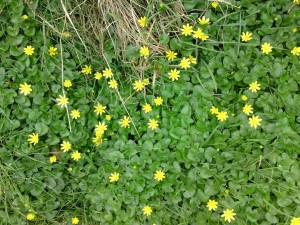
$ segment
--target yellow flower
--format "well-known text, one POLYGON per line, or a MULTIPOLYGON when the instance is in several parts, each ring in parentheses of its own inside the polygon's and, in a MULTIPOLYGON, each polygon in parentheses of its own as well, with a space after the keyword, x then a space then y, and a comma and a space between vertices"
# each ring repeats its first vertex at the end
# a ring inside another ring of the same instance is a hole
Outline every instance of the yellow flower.
POLYGON ((50 48, 49 46, 48 52, 50 56, 54 56, 58 54, 57 50, 58 49, 52 46, 50 48))
POLYGON ((105 120, 110 121, 112 117, 111 118, 111 114, 110 116, 109 114, 104 117, 107 119, 105 120))
POLYGON ((236 214, 233 209, 226 209, 221 216, 222 217, 224 217, 224 220, 229 222, 229 223, 233 220, 234 222, 235 218, 234 217, 236 214))
POLYGON ((144 28, 145 27, 147 27, 147 19, 145 15, 144 17, 140 17, 140 19, 138 21, 139 25, 144 28))
POLYGON ((293 3, 298 4, 300 3, 300 0, 294 0, 293 3))
POLYGON ((217 108, 213 106, 212 106, 210 110, 212 114, 218 114, 219 113, 218 108, 217 108))
POLYGON ((100 80, 102 77, 102 73, 98 72, 97 71, 94 75, 94 77, 96 80, 100 80))
POLYGON ((106 106, 103 105, 99 103, 98 102, 96 106, 94 106, 95 110, 94 111, 98 117, 99 113, 101 117, 104 112, 105 112, 106 106))
POLYGON ((194 35, 193 33, 193 38, 196 38, 201 39, 201 38, 203 34, 202 30, 203 29, 199 28, 195 31, 193 31, 194 35))
POLYGON ((130 127, 130 122, 131 124, 130 118, 126 116, 124 116, 123 119, 120 120, 121 127, 128 128, 130 127))
POLYGON ((149 48, 146 46, 142 46, 140 49, 140 55, 145 57, 146 59, 148 57, 150 53, 149 52, 149 48))
POLYGON ((253 114, 252 118, 249 118, 249 121, 250 127, 254 127, 256 130, 257 126, 258 126, 262 125, 259 123, 263 120, 258 117, 260 116, 254 116, 253 114))
POLYGON ((30 214, 27 214, 27 220, 32 221, 35 217, 36 216, 32 213, 28 213, 30 214))
POLYGON ((57 160, 56 156, 53 156, 49 158, 50 163, 55 163, 57 160))
POLYGON ((183 35, 186 36, 191 35, 193 31, 193 27, 188 24, 185 25, 184 24, 181 30, 183 35))
POLYGON ((300 225, 300 217, 293 217, 291 221, 291 224, 289 225, 300 225))
POLYGON ((169 77, 172 81, 177 80, 178 80, 179 76, 180 77, 179 73, 181 72, 176 69, 174 69, 172 70, 168 73, 169 77))
POLYGON ((34 48, 30 45, 26 46, 24 49, 24 53, 29 56, 33 55, 34 51, 34 48))
POLYGON ((228 117, 227 112, 223 111, 219 112, 217 114, 217 119, 222 122, 223 121, 225 121, 228 117))
POLYGON ((117 89, 118 85, 117 81, 115 79, 111 79, 108 83, 110 88, 115 89, 117 89))
POLYGON ((37 133, 33 133, 30 135, 29 136, 28 140, 30 144, 36 145, 39 141, 39 135, 37 133))
POLYGON ((155 130, 158 126, 158 124, 157 120, 153 119, 149 119, 148 126, 151 130, 155 130))
POLYGON ((27 20, 29 18, 28 15, 25 14, 21 17, 25 20, 27 20))
POLYGON ((210 24, 210 19, 205 17, 204 15, 201 19, 199 17, 198 20, 199 24, 202 25, 210 24))
POLYGON ((166 52, 166 56, 168 60, 169 61, 174 59, 177 58, 177 54, 179 54, 173 51, 170 50, 166 52))
POLYGON ((102 144, 103 140, 101 135, 99 136, 95 136, 92 141, 94 143, 95 143, 96 146, 100 146, 98 145, 102 144))
POLYGON ((213 8, 217 8, 218 4, 218 2, 212 2, 212 4, 211 4, 213 8))
POLYGON ((248 32, 243 32, 241 36, 242 40, 242 41, 247 42, 251 40, 252 38, 252 33, 251 33, 247 31, 248 32))
POLYGON ((64 96, 60 95, 59 98, 56 99, 58 103, 56 103, 60 106, 62 107, 60 108, 66 107, 69 102, 68 103, 68 98, 67 98, 64 96))
POLYGON ((246 101, 248 99, 246 95, 243 95, 242 98, 243 101, 246 101))
POLYGON ((31 90, 32 92, 31 86, 32 85, 28 84, 26 82, 22 84, 20 84, 20 88, 19 89, 21 94, 24 94, 25 96, 29 94, 30 94, 31 90))
POLYGON ((78 119, 80 116, 80 111, 79 110, 75 110, 75 109, 71 111, 71 117, 74 119, 78 119))
POLYGON ((97 136, 98 136, 103 134, 106 129, 107 131, 107 125, 103 122, 101 123, 100 121, 95 127, 95 131, 97 136))
POLYGON ((255 92, 257 92, 257 90, 260 90, 260 84, 256 81, 254 82, 252 82, 249 86, 249 90, 254 93, 255 92))
POLYGON ((112 77, 113 75, 113 71, 112 73, 111 69, 107 68, 106 67, 104 71, 103 69, 103 73, 102 71, 104 77, 107 79, 112 77))
POLYGON ((71 148, 71 143, 68 141, 63 141, 62 145, 61 143, 61 148, 64 152, 68 152, 71 148))
POLYGON ((64 87, 69 88, 72 86, 72 82, 69 80, 65 80, 64 83, 64 87))
POLYGON ((145 78, 143 81, 144 86, 146 86, 150 84, 149 78, 145 78))
POLYGON ((144 82, 142 80, 138 80, 134 82, 133 86, 134 90, 139 91, 141 91, 144 87, 144 82))
POLYGON ((75 152, 71 154, 71 158, 76 161, 78 161, 81 157, 81 153, 80 153, 77 151, 75 151, 75 152))
POLYGON ((92 69, 90 65, 88 66, 89 65, 85 65, 81 72, 87 75, 91 74, 92 73, 92 69))
POLYGON ((184 69, 190 68, 190 64, 191 64, 188 58, 184 57, 180 62, 179 66, 184 69))
POLYGON ((75 218, 72 218, 72 224, 76 225, 77 224, 79 223, 79 219, 77 217, 73 217, 75 218))
POLYGON ((119 179, 119 173, 114 172, 113 174, 112 172, 109 178, 110 182, 117 182, 119 179))
POLYGON ((67 39, 72 35, 68 32, 63 32, 62 35, 63 38, 67 39))
POLYGON ((215 211, 218 207, 218 202, 214 200, 210 200, 210 198, 207 203, 207 206, 206 206, 211 212, 212 210, 215 211))
POLYGON ((270 45, 270 43, 265 42, 261 47, 261 49, 264 54, 269 54, 272 50, 273 47, 270 45))
POLYGON ((146 205, 143 209, 143 214, 147 216, 150 216, 152 212, 152 208, 150 206, 146 205))
POLYGON ((156 171, 154 175, 154 179, 158 181, 162 181, 165 177, 165 173, 163 171, 159 170, 160 171, 156 171))
POLYGON ((163 101, 163 99, 159 96, 154 99, 154 104, 157 106, 162 105, 163 101))
POLYGON ((247 104, 243 107, 243 112, 247 115, 252 114, 253 113, 253 109, 251 105, 247 104))
POLYGON ((298 31, 297 28, 295 28, 291 31, 294 33, 296 33, 298 31))
POLYGON ((143 105, 142 110, 146 113, 150 112, 151 110, 152 112, 152 108, 150 104, 149 103, 145 103, 147 104, 143 105))
POLYGON ((298 56, 300 55, 300 47, 294 47, 291 51, 292 54, 298 56))
POLYGON ((190 60, 191 64, 197 64, 197 58, 196 58, 191 55, 189 57, 189 62, 190 60))

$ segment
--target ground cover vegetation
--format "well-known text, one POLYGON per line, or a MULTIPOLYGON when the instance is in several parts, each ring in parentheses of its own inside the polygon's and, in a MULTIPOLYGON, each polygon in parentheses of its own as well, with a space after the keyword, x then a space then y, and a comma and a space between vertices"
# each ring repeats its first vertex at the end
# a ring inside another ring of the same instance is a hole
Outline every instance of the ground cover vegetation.
POLYGON ((300 17, 298 0, 255 1, 251 0, 233 1, 161 1, 155 0, 141 1, 32 1, 9 0, 0 2, 0 133, 0 224, 147 224, 155 225, 193 224, 300 224, 300 170, 299 166, 300 100, 299 90, 300 76, 300 17))

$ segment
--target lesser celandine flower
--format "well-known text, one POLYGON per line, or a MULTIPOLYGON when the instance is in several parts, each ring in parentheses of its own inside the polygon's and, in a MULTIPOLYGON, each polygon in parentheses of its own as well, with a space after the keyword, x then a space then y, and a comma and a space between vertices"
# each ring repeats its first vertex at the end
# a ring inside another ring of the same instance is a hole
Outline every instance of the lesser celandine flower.
POLYGON ((298 4, 300 3, 300 0, 294 0, 293 3, 298 4))
POLYGON ((226 209, 221 216, 222 217, 224 217, 224 220, 229 222, 230 224, 230 222, 235 220, 234 215, 235 217, 236 213, 235 214, 233 209, 226 209))
POLYGON ((146 113, 150 112, 151 110, 152 112, 152 108, 150 104, 149 103, 145 103, 147 104, 143 105, 142 110, 146 113))
POLYGON ((71 154, 71 158, 76 161, 78 161, 81 157, 81 153, 80 153, 77 151, 75 151, 75 152, 71 154))
POLYGON ((177 58, 177 54, 179 54, 173 51, 170 50, 166 52, 166 56, 169 62, 170 61, 174 59, 177 58))
POLYGON ((117 182, 119 179, 119 173, 114 172, 114 173, 111 174, 109 178, 110 182, 117 182))
POLYGON ((111 79, 108 83, 110 88, 115 89, 117 89, 118 85, 117 81, 115 79, 111 79))
POLYGON ((59 98, 55 99, 57 100, 57 104, 60 106, 62 107, 60 108, 66 107, 69 102, 68 103, 68 99, 67 96, 66 98, 64 94, 63 96, 61 95, 60 94, 59 98))
POLYGON ((130 127, 130 122, 131 124, 130 118, 126 116, 124 116, 123 119, 120 120, 121 127, 128 128, 130 127))
POLYGON ((199 28, 195 31, 193 31, 194 35, 193 33, 193 38, 203 39, 202 38, 203 32, 201 28, 199 28))
POLYGON ((179 73, 181 72, 176 69, 172 69, 168 74, 170 79, 173 81, 175 80, 179 80, 177 79, 181 76, 178 74, 181 74, 179 73))
POLYGON ((158 124, 157 120, 153 119, 149 119, 148 126, 151 130, 155 130, 158 126, 158 124))
POLYGON ((258 91, 256 90, 260 90, 260 84, 256 81, 254 82, 252 82, 249 86, 249 90, 254 93, 258 91))
POLYGON ((144 28, 145 27, 147 27, 147 19, 145 15, 144 17, 140 17, 140 19, 138 21, 139 25, 144 28))
POLYGON ((143 214, 147 216, 150 216, 152 212, 152 208, 150 206, 146 205, 143 209, 143 214))
POLYGON ((218 108, 217 108, 213 106, 212 106, 210 110, 212 114, 218 114, 219 113, 218 108))
POLYGON ((243 101, 246 101, 248 99, 246 95, 243 95, 242 98, 243 101))
POLYGON ((30 133, 28 140, 30 144, 36 145, 39 141, 39 135, 36 133, 32 133, 31 135, 30 133))
POLYGON ((113 75, 113 71, 112 73, 111 69, 107 68, 105 68, 102 73, 105 78, 107 79, 112 77, 113 75))
POLYGON ((134 82, 133 86, 134 90, 139 91, 141 91, 144 87, 144 82, 142 80, 138 80, 134 82))
POLYGON ((98 102, 96 106, 94 106, 95 110, 94 111, 96 114, 97 115, 103 116, 101 115, 105 112, 106 106, 103 105, 99 103, 98 102))
POLYGON ((92 73, 92 69, 90 65, 85 65, 83 69, 82 68, 81 72, 87 75, 91 74, 92 73))
POLYGON ((209 199, 206 206, 211 212, 212 210, 215 211, 218 207, 218 202, 214 200, 211 200, 209 199))
POLYGON ((241 36, 242 41, 247 42, 251 40, 252 38, 252 33, 251 33, 247 31, 248 32, 243 32, 241 36))
POLYGON ((69 88, 72 86, 72 82, 69 80, 65 80, 64 83, 64 87, 69 88))
POLYGON ((293 217, 291 221, 290 225, 300 225, 300 217, 293 217))
POLYGON ((110 116, 109 114, 105 116, 105 119, 108 121, 110 121, 112 117, 111 118, 111 114, 110 116))
POLYGON ((96 133, 101 134, 103 134, 106 129, 107 131, 107 125, 103 122, 99 122, 95 127, 95 129, 96 133))
POLYGON ((25 14, 21 17, 25 20, 27 20, 29 18, 28 15, 25 14))
POLYGON ((79 223, 79 219, 77 217, 73 217, 72 220, 72 224, 76 225, 77 224, 79 223))
POLYGON ((157 170, 154 175, 154 179, 158 181, 162 181, 165 177, 165 173, 163 171, 159 170, 157 170))
POLYGON ((26 95, 30 94, 31 90, 32 92, 31 86, 32 85, 28 84, 26 82, 22 84, 21 83, 19 89, 21 94, 24 94, 26 97, 26 95))
POLYGON ((61 143, 61 148, 64 152, 68 152, 71 148, 72 145, 71 144, 69 141, 63 141, 62 145, 61 143))
POLYGON ((102 73, 98 72, 97 71, 94 75, 94 77, 96 80, 100 80, 102 77, 103 76, 102 73))
POLYGON ((34 48, 30 45, 26 46, 24 49, 24 53, 29 56, 33 55, 34 51, 34 48))
POLYGON ((50 56, 54 56, 58 54, 58 52, 56 51, 58 51, 56 47, 51 46, 50 48, 49 46, 48 52, 50 56))
POLYGON ((252 127, 256 129, 258 125, 259 127, 261 124, 259 123, 263 120, 260 118, 258 117, 260 116, 254 116, 253 114, 252 118, 249 118, 249 123, 251 128, 252 127))
POLYGON ((184 57, 180 62, 179 66, 184 69, 190 68, 190 64, 191 64, 188 58, 184 57))
POLYGON ((140 55, 146 58, 148 57, 150 53, 149 52, 149 48, 146 46, 142 46, 140 49, 140 55))
POLYGON ((197 58, 196 58, 191 55, 189 57, 189 62, 190 60, 191 64, 197 64, 197 58))
POLYGON ((269 44, 271 43, 264 42, 266 43, 262 44, 261 49, 264 54, 269 54, 272 50, 273 47, 269 44))
POLYGON ((154 104, 157 106, 162 105, 163 101, 162 97, 159 96, 154 99, 154 104))
POLYGON ((253 109, 251 105, 247 104, 243 107, 243 112, 247 115, 252 114, 253 113, 253 109))
POLYGON ((53 156, 49 158, 50 163, 55 163, 57 160, 56 156, 53 156))
POLYGON ((193 27, 188 24, 185 25, 184 24, 181 30, 182 34, 185 36, 191 35, 193 32, 193 27))
POLYGON ((73 119, 78 119, 80 116, 80 111, 76 109, 75 109, 71 111, 71 114, 70 114, 73 119))
POLYGON ((149 78, 145 78, 144 80, 143 78, 143 82, 144 86, 146 86, 150 84, 149 78))
POLYGON ((225 111, 220 111, 222 112, 218 112, 217 115, 217 119, 222 122, 226 120, 228 117, 227 112, 225 111))
POLYGON ((297 28, 295 28, 291 31, 294 33, 296 33, 298 31, 297 28))
POLYGON ((204 15, 203 17, 199 18, 198 19, 199 24, 202 25, 210 24, 210 19, 205 17, 204 15))
POLYGON ((291 51, 292 54, 298 56, 300 55, 300 47, 294 47, 291 51))
POLYGON ((35 216, 33 213, 29 213, 28 215, 27 213, 27 220, 31 221, 34 220, 35 216))
POLYGON ((96 146, 100 146, 98 145, 102 144, 103 140, 101 135, 99 136, 96 135, 92 140, 93 144, 94 142, 96 146))
POLYGON ((212 2, 211 4, 213 8, 217 8, 218 4, 218 2, 212 2))

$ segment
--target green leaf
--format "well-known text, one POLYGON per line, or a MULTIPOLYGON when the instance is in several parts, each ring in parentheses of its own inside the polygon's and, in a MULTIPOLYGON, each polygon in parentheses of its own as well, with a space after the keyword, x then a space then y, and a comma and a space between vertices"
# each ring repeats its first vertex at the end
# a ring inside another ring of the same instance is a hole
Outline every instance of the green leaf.
POLYGON ((42 123, 37 123, 36 125, 35 123, 36 132, 41 136, 45 135, 48 131, 48 126, 46 124, 42 123))

